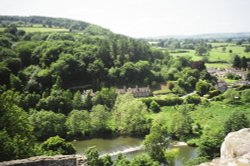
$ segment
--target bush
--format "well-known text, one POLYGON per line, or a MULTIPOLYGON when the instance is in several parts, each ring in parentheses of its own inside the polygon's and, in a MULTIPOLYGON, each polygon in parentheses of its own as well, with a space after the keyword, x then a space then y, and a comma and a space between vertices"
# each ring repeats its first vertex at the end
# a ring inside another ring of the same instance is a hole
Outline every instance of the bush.
POLYGON ((196 158, 189 160, 186 164, 186 166, 191 166, 198 165, 202 163, 210 161, 205 157, 196 157, 196 158))
POLYGON ((187 142, 188 145, 193 147, 197 147, 198 145, 198 143, 199 139, 194 139, 196 138, 192 139, 189 139, 187 142))
POLYGON ((246 89, 248 90, 244 90, 241 95, 242 100, 245 102, 250 102, 250 89, 246 89))
POLYGON ((158 113, 160 110, 160 106, 157 102, 153 100, 150 104, 150 110, 151 110, 156 113, 158 113))
POLYGON ((161 106, 170 106, 179 105, 183 103, 183 99, 179 97, 167 97, 163 99, 156 99, 155 101, 161 106))
POLYGON ((149 109, 151 102, 154 100, 150 97, 146 97, 148 98, 140 98, 141 101, 145 104, 146 104, 146 105, 149 109))
POLYGON ((209 97, 207 98, 212 98, 221 94, 222 93, 218 90, 212 90, 208 92, 209 97))
POLYGON ((189 95, 191 96, 187 96, 185 99, 185 103, 189 104, 193 104, 198 105, 201 101, 200 97, 197 95, 189 95))
POLYGON ((45 153, 47 155, 52 155, 61 154, 65 155, 74 154, 76 151, 71 143, 66 143, 64 139, 58 136, 54 136, 56 137, 51 137, 41 144, 41 148, 45 153))
POLYGON ((211 86, 208 82, 200 80, 200 81, 196 83, 196 90, 199 95, 203 96, 204 95, 208 92, 210 91, 208 90, 212 87, 211 86))
POLYGON ((246 128, 249 127, 250 124, 248 119, 245 113, 240 111, 234 111, 230 116, 225 122, 224 126, 224 130, 225 134, 229 134, 227 133, 235 131, 242 129, 242 128, 246 128))

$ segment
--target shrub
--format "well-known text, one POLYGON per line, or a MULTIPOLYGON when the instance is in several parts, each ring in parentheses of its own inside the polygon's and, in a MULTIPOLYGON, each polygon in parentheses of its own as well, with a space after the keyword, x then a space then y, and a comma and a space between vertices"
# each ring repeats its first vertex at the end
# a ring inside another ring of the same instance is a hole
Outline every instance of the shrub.
POLYGON ((65 155, 74 154, 76 151, 71 143, 66 143, 64 139, 58 136, 54 136, 56 137, 51 137, 41 144, 41 149, 45 151, 45 154, 50 155, 61 154, 65 155))
POLYGON ((198 105, 201 101, 200 97, 197 95, 189 95, 191 96, 187 96, 185 99, 185 103, 189 104, 193 104, 198 105))
POLYGON ((183 103, 183 99, 179 97, 167 97, 163 99, 156 99, 155 101, 161 106, 170 106, 179 105, 183 103))
POLYGON ((154 112, 158 113, 160 110, 160 106, 157 102, 153 100, 150 104, 150 110, 152 110, 154 112))
POLYGON ((209 97, 207 98, 212 98, 221 94, 222 93, 218 90, 212 90, 208 92, 209 97))

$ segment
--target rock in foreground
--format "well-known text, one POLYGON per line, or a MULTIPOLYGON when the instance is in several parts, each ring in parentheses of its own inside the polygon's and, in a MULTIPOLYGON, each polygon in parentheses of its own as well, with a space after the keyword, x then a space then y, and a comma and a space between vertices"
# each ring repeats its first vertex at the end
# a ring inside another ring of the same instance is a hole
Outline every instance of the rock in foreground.
POLYGON ((221 157, 216 159, 212 160, 212 162, 200 164, 199 166, 250 166, 250 128, 246 128, 238 131, 229 133, 225 138, 225 139, 221 147, 221 157))

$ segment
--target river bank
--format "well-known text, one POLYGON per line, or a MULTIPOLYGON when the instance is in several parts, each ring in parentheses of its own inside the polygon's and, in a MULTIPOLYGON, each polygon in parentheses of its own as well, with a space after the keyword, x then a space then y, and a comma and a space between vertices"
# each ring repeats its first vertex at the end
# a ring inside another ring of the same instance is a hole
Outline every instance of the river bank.
MULTIPOLYGON (((99 152, 100 156, 107 155, 107 154, 112 156, 112 158, 116 158, 116 156, 120 153, 124 154, 125 155, 130 159, 138 155, 146 153, 144 150, 143 145, 142 147, 143 138, 136 138, 132 137, 118 136, 120 137, 110 138, 93 138, 88 140, 74 141, 72 142, 76 149, 78 155, 79 154, 84 154, 84 152, 87 148, 92 146, 96 146, 99 152)), ((197 153, 196 154, 196 149, 193 147, 188 146, 185 142, 175 142, 169 147, 174 148, 172 147, 180 149, 179 150, 179 155, 177 159, 175 161, 175 166, 180 166, 184 165, 185 162, 195 157, 196 157, 197 153)))

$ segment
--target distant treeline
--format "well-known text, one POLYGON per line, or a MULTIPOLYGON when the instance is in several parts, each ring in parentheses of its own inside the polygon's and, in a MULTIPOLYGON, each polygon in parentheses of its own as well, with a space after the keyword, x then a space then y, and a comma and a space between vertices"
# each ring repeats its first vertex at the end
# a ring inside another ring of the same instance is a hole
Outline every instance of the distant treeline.
POLYGON ((0 16, 0 20, 1 26, 7 26, 10 24, 14 23, 18 26, 31 26, 34 24, 40 24, 45 27, 56 27, 69 29, 76 30, 83 30, 91 24, 81 21, 74 20, 63 18, 56 18, 37 16, 31 16, 27 17, 17 16, 0 16))

